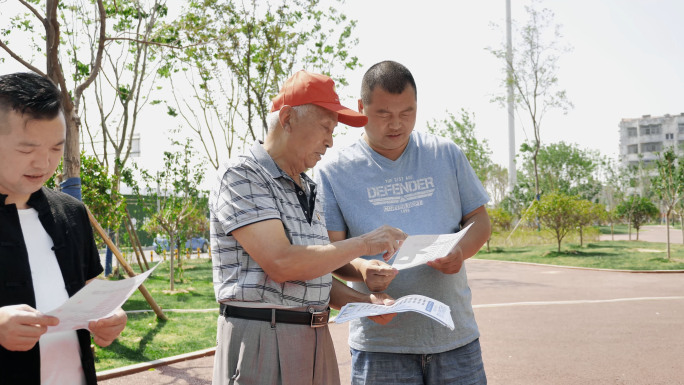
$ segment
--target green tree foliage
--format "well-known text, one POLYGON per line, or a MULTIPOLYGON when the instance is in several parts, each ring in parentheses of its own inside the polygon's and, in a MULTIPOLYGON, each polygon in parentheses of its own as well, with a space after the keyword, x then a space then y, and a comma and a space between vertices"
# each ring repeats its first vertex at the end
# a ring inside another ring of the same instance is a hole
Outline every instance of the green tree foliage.
POLYGON ((501 207, 495 207, 487 210, 491 221, 492 228, 496 231, 506 231, 510 230, 512 223, 514 218, 512 214, 505 209, 501 207))
MULTIPOLYGON (((140 170, 146 197, 141 197, 140 189, 134 187, 134 192, 138 197, 138 202, 155 202, 150 205, 145 205, 144 209, 147 220, 144 226, 147 231, 154 232, 162 232, 167 234, 171 246, 175 245, 181 250, 182 241, 190 234, 204 233, 208 226, 206 210, 207 204, 206 192, 200 190, 200 186, 204 176, 204 169, 202 165, 196 165, 192 163, 193 154, 191 141, 187 140, 180 151, 174 152, 168 151, 164 153, 164 171, 153 174, 144 169, 140 170)), ((174 258, 170 257, 170 290, 174 290, 175 273, 174 258)), ((183 280, 182 259, 178 258, 178 279, 183 280)))
POLYGON ((680 224, 680 229, 682 233, 682 244, 684 244, 684 199, 682 199, 678 201, 673 210, 673 214, 674 213, 679 216, 680 224))
POLYGON ((561 252, 561 244, 566 235, 572 231, 577 225, 577 211, 579 199, 577 197, 555 192, 543 195, 539 201, 534 201, 534 203, 525 215, 527 219, 538 218, 544 228, 549 229, 554 235, 557 241, 558 251, 561 252))
MULTIPOLYGON (((595 151, 581 149, 577 145, 567 144, 562 141, 540 147, 537 157, 539 174, 539 186, 542 193, 555 191, 568 195, 576 195, 583 199, 592 201, 597 200, 600 191, 601 185, 596 176, 596 172, 601 161, 599 153, 595 151)), ((523 174, 520 180, 521 188, 528 191, 527 196, 532 198, 534 182, 534 170, 533 147, 526 143, 521 146, 521 152, 523 156, 522 168, 523 174)))
MULTIPOLYGON (((487 210, 491 222, 492 228, 492 232, 506 231, 510 230, 513 220, 513 215, 502 207, 495 207, 487 210)), ((490 252, 490 246, 491 234, 487 241, 487 251, 490 252)))
POLYGON ((606 211, 606 213, 605 220, 606 220, 610 223, 611 235, 611 240, 614 240, 614 226, 615 222, 619 221, 621 217, 620 216, 618 212, 617 207, 614 208, 606 211))
POLYGON ((599 199, 599 201, 605 205, 608 210, 613 210, 617 207, 618 203, 624 200, 628 192, 636 187, 634 176, 637 171, 635 167, 625 167, 620 165, 616 160, 605 158, 601 160, 599 168, 601 176, 602 187, 599 199))
MULTIPOLYGON (((109 43, 104 53, 105 59, 100 73, 89 93, 83 94, 94 104, 84 103, 82 120, 89 138, 89 145, 101 164, 110 169, 114 178, 114 188, 118 190, 122 173, 130 158, 137 132, 138 119, 144 107, 154 103, 150 96, 153 91, 159 92, 156 86, 159 75, 156 70, 161 63, 160 58, 168 51, 180 46, 177 35, 164 21, 168 16, 168 8, 163 0, 144 2, 129 0, 108 1, 105 1, 106 14, 111 24, 109 32, 111 36, 106 39, 109 43)), ((81 46, 92 40, 92 35, 85 39, 74 39, 72 49, 74 56, 81 50, 81 46)), ((77 8, 81 13, 83 8, 77 8)))
POLYGON ((114 176, 93 157, 82 153, 81 158, 82 172, 81 170, 82 194, 83 202, 88 206, 98 222, 103 228, 118 231, 125 216, 126 200, 118 191, 114 186, 115 180, 114 176))
POLYGON ((465 154, 478 177, 483 183, 488 179, 493 167, 493 163, 491 159, 492 152, 486 139, 478 140, 475 134, 474 114, 468 113, 465 109, 461 109, 460 114, 460 119, 456 117, 453 113, 447 111, 447 118, 440 121, 436 119, 427 123, 427 128, 430 133, 449 139, 458 145, 465 154))
POLYGON ((603 204, 595 203, 582 199, 576 200, 575 215, 580 238, 580 246, 583 246, 583 242, 584 228, 594 223, 600 222, 608 217, 608 214, 604 205, 603 204))
POLYGON ((651 179, 652 188, 664 206, 666 210, 667 246, 667 254, 669 260, 670 258, 670 238, 669 234, 670 222, 670 216, 678 203, 684 199, 684 158, 678 158, 676 154, 675 149, 671 147, 657 157, 656 162, 657 175, 651 179))
POLYGON ((267 129, 267 117, 271 100, 278 92, 285 79, 296 70, 303 69, 329 74, 338 84, 347 85, 346 79, 339 74, 359 67, 358 59, 349 52, 358 42, 351 34, 357 22, 349 19, 334 6, 326 7, 317 0, 225 1, 189 1, 175 25, 183 40, 192 44, 170 60, 160 71, 173 82, 173 100, 169 102, 169 113, 180 118, 195 131, 207 158, 214 168, 218 168, 220 159, 236 150, 243 150, 247 143, 263 138, 267 129), (182 78, 170 75, 181 72, 188 81, 183 84, 182 78))
MULTIPOLYGON (((114 187, 114 179, 102 165, 94 157, 81 153, 80 162, 82 166, 81 176, 82 190, 82 201, 89 209, 97 221, 103 228, 118 231, 125 216, 126 204, 126 199, 114 187)), ((64 165, 60 162, 56 174, 45 183, 46 187, 57 190, 59 190, 59 182, 62 177, 61 173, 64 165)))
POLYGON ((625 218, 631 226, 635 227, 637 234, 637 241, 639 234, 639 230, 641 226, 651 220, 656 219, 660 212, 657 207, 646 197, 631 196, 617 206, 617 211, 621 218, 625 218))
POLYGON ((491 204, 498 207, 503 201, 507 195, 508 173, 507 168, 495 163, 493 163, 487 178, 483 183, 491 199, 491 204))
MULTIPOLYGON (((562 142, 541 146, 537 154, 539 183, 540 193, 544 194, 554 192, 575 196, 593 202, 599 200, 601 189, 601 183, 599 179, 599 171, 603 161, 597 151, 585 150, 573 144, 568 144, 562 142)), ((525 208, 535 197, 535 179, 533 154, 534 150, 530 144, 526 143, 521 146, 522 160, 522 166, 518 173, 518 183, 508 198, 510 202, 506 204, 525 208)))
MULTIPOLYGON (((558 62, 561 54, 567 52, 570 48, 560 45, 561 34, 559 25, 554 24, 554 13, 548 9, 539 9, 536 1, 529 6, 525 6, 527 13, 528 19, 524 25, 513 32, 513 40, 516 44, 513 48, 513 57, 512 61, 507 60, 505 43, 500 49, 488 49, 491 53, 499 59, 505 62, 505 72, 504 85, 513 84, 515 91, 515 104, 529 118, 534 135, 534 139, 529 145, 529 149, 533 166, 533 178, 535 195, 539 195, 541 190, 538 163, 538 156, 541 146, 541 131, 542 119, 550 109, 559 109, 565 113, 572 105, 568 99, 565 90, 560 89, 558 74, 558 62)), ((503 92, 493 100, 505 105, 507 95, 503 92)))
POLYGON ((576 195, 585 200, 593 201, 597 199, 600 189, 600 184, 595 175, 600 162, 600 154, 596 151, 582 149, 575 145, 567 144, 562 141, 543 146, 539 153, 539 162, 542 191, 558 191, 570 195, 576 195))

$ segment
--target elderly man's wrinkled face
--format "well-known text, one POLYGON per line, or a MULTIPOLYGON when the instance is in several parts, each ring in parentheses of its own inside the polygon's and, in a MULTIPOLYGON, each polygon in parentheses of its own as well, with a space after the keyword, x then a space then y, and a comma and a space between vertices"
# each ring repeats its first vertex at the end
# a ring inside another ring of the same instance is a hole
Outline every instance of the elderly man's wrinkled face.
POLYGON ((324 154, 328 148, 332 147, 333 143, 333 133, 338 121, 338 117, 336 113, 315 105, 309 105, 302 108, 298 108, 291 118, 292 132, 295 146, 292 149, 296 154, 299 161, 303 168, 301 172, 314 167, 324 154))
POLYGON ((24 116, 14 111, 0 112, 3 126, 0 135, 0 192, 9 196, 7 200, 15 203, 25 201, 34 192, 38 190, 54 173, 62 156, 65 142, 66 128, 64 116, 61 112, 54 119, 28 119, 24 116))

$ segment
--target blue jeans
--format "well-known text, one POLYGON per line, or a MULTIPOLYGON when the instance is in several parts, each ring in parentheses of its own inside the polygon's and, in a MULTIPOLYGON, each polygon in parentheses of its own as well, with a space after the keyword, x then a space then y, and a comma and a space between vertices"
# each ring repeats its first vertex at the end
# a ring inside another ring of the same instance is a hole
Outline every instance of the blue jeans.
POLYGON ((352 368, 351 381, 352 385, 400 384, 440 385, 444 384, 463 385, 485 385, 487 381, 484 369, 479 341, 478 339, 462 347, 446 352, 434 354, 404 354, 360 351, 351 348, 352 362, 352 368))

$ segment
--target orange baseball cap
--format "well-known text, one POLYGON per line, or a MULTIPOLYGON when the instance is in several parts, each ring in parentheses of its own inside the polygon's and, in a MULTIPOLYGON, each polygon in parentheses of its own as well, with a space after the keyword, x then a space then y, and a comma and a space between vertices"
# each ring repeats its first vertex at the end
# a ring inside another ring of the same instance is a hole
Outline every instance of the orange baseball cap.
POLYGON ((334 89, 334 81, 329 77, 321 74, 311 73, 301 69, 288 79, 284 83, 278 95, 272 100, 273 104, 271 112, 278 111, 285 105, 294 106, 309 104, 313 104, 329 110, 338 113, 338 121, 344 124, 355 127, 362 127, 366 125, 368 121, 367 117, 360 113, 341 105, 337 94, 334 89))

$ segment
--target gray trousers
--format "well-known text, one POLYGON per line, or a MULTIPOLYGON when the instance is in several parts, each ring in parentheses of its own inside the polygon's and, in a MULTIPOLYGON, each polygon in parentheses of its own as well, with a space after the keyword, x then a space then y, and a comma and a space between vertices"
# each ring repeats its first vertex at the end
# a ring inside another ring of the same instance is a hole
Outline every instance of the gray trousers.
POLYGON ((273 329, 270 322, 256 321, 219 316, 217 323, 217 346, 214 365, 213 378, 213 385, 268 385, 272 384, 285 385, 340 385, 338 366, 332 339, 328 327, 313 328, 303 325, 278 323, 273 329))

